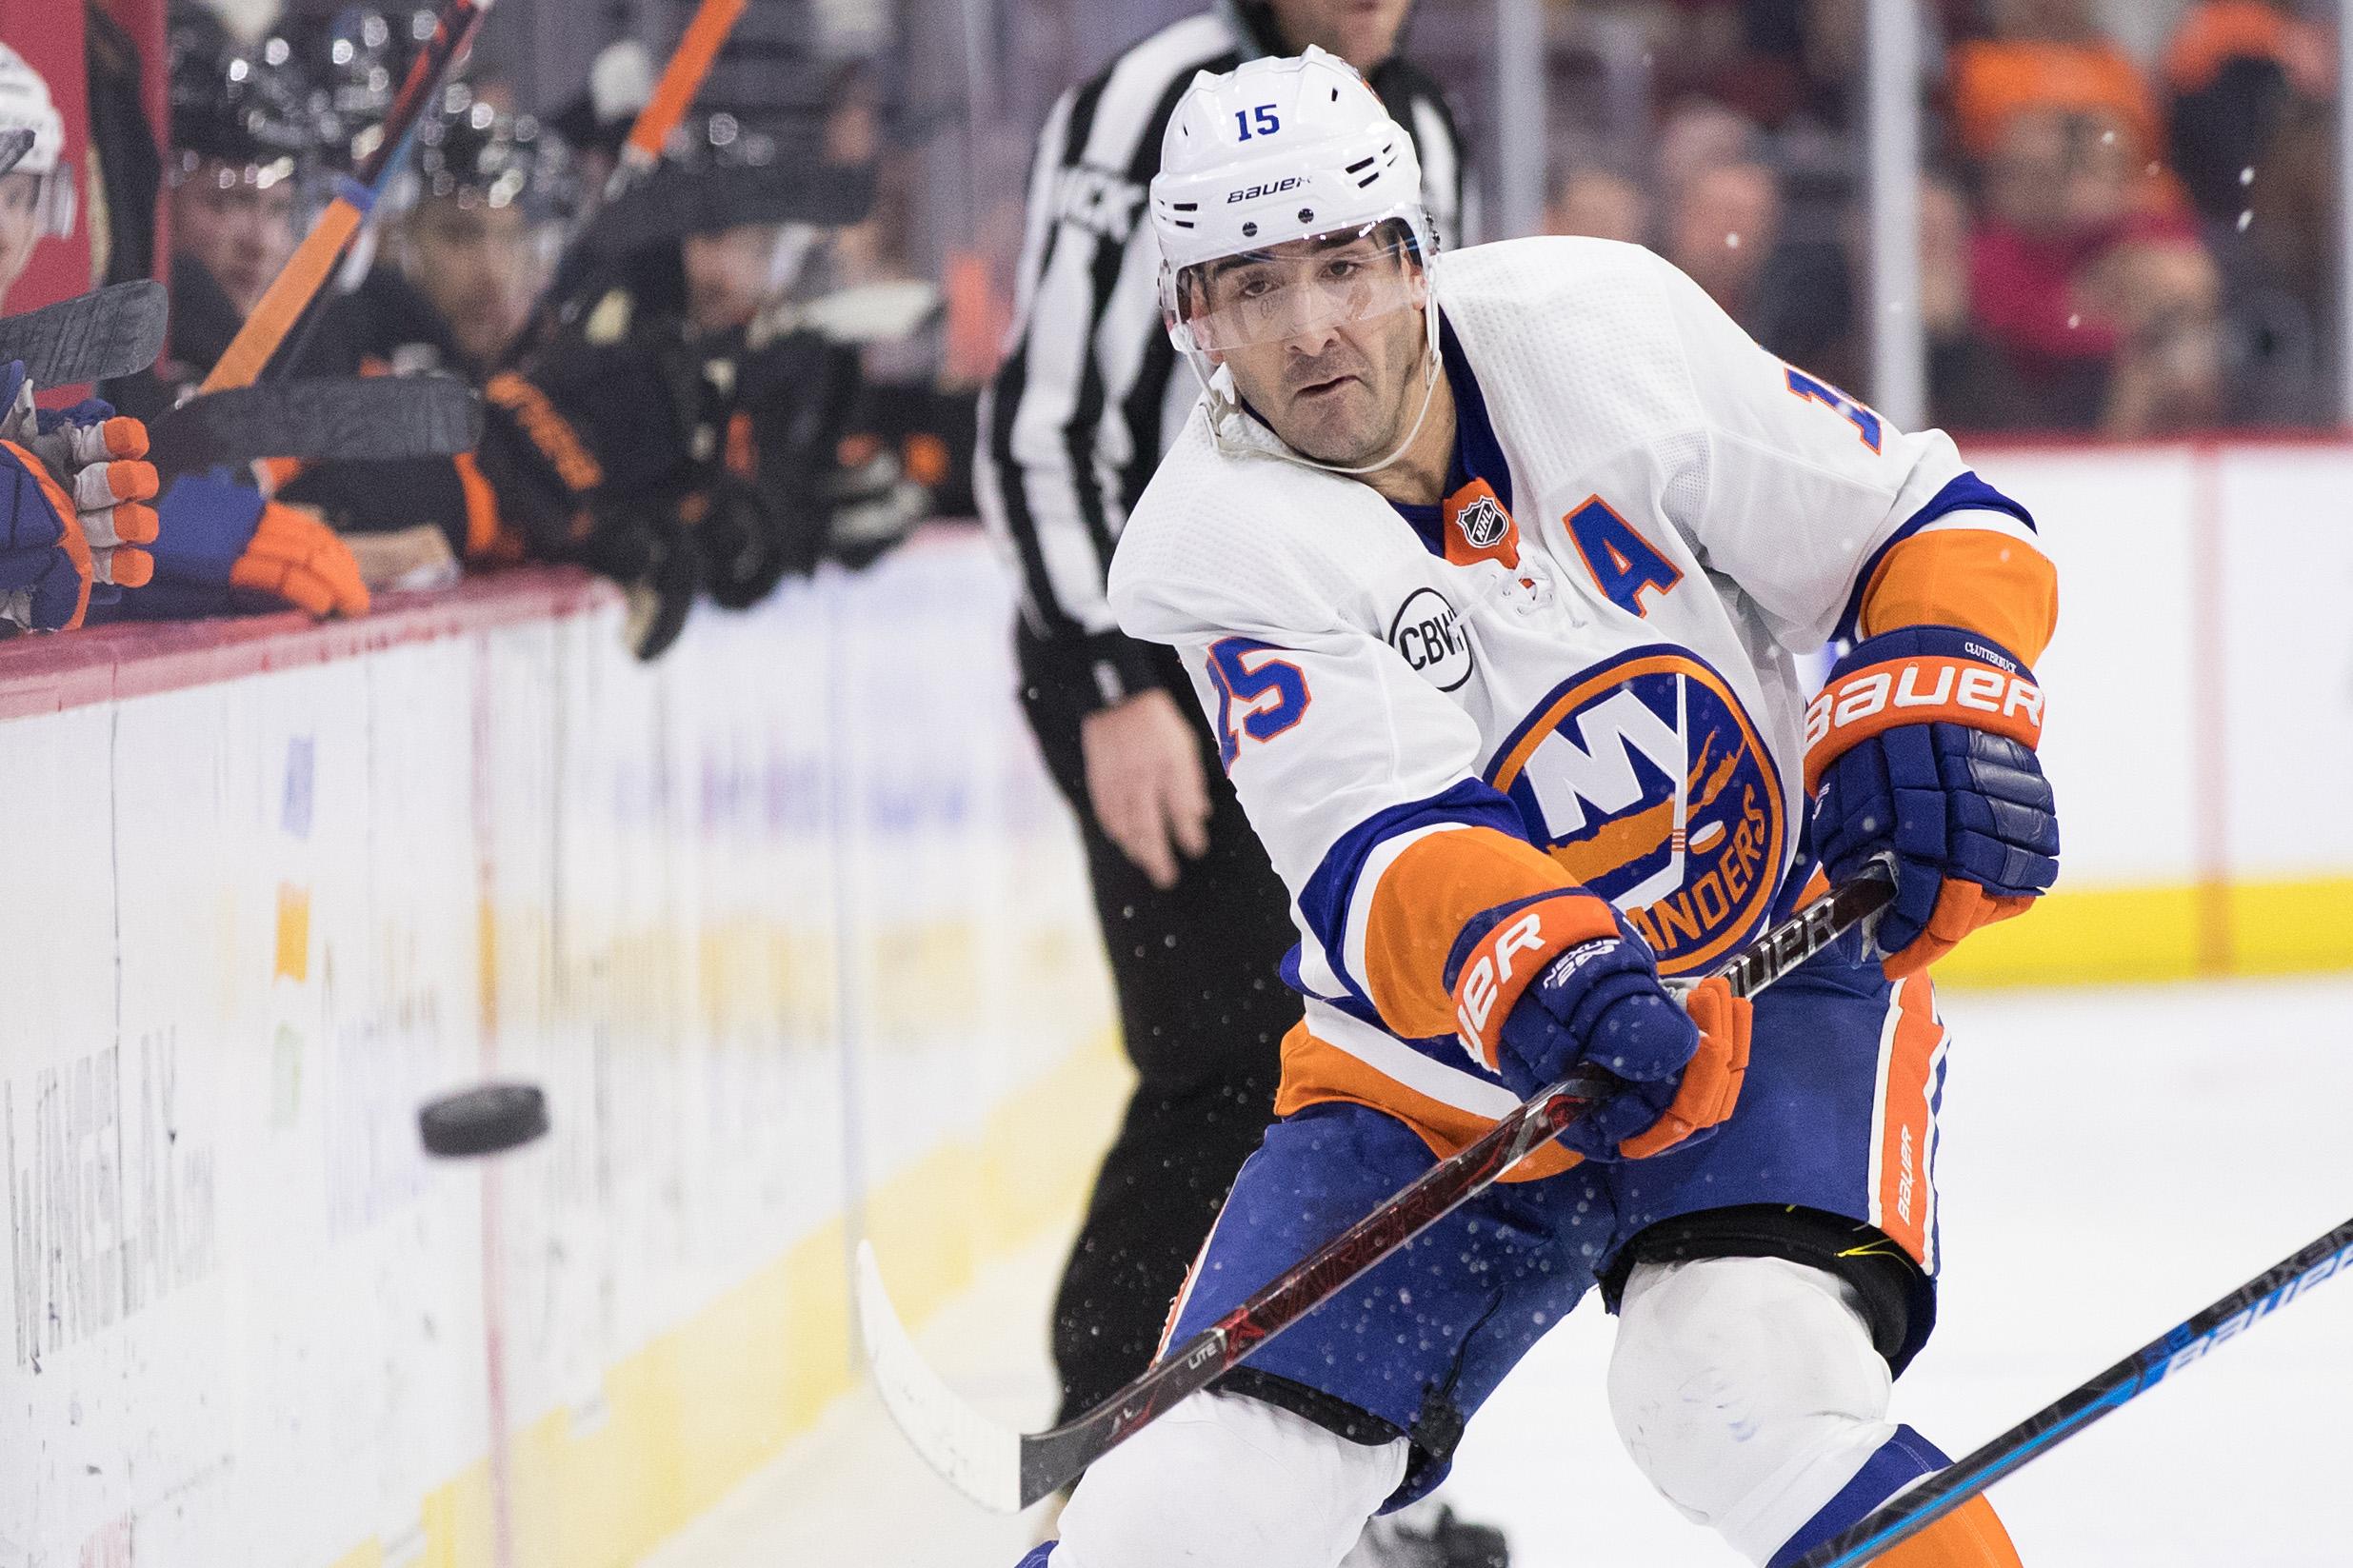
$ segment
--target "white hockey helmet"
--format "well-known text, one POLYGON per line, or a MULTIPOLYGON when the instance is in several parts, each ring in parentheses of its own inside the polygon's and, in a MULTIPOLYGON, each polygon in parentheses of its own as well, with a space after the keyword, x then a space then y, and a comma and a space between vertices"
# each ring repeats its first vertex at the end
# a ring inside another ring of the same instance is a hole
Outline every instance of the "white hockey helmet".
MULTIPOLYGON (((1437 245, 1422 197, 1421 169, 1412 142, 1360 74, 1339 58, 1312 46, 1298 57, 1253 59, 1222 75, 1197 74, 1165 129, 1161 170, 1149 187, 1152 220, 1162 251, 1161 298, 1172 342, 1209 382, 1206 351, 1234 346, 1246 327, 1227 322, 1218 333, 1187 316, 1199 295, 1186 288, 1186 272, 1207 263, 1264 251, 1296 241, 1394 228, 1417 266, 1427 263, 1437 245)), ((1360 318, 1421 300, 1378 289, 1322 298, 1323 319, 1360 318)), ((1312 321, 1272 310, 1263 318, 1300 329, 1312 321)))
POLYGON ((75 209, 75 191, 70 166, 64 161, 64 125, 44 80, 15 50, 0 44, 0 130, 30 130, 33 139, 9 172, 30 174, 38 180, 37 218, 40 233, 55 236, 70 233, 75 209))

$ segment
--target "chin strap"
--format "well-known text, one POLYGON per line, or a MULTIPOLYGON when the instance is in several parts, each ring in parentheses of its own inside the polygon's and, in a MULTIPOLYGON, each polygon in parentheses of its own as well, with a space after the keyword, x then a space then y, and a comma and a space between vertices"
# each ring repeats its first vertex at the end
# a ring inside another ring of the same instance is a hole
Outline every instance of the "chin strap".
POLYGON ((1394 447, 1385 457, 1367 465, 1348 466, 1322 462, 1298 451, 1246 409, 1232 387, 1230 370, 1221 367, 1216 374, 1205 374, 1200 361, 1192 360, 1211 402, 1210 433, 1221 450, 1230 455, 1273 456, 1319 470, 1352 477, 1382 471, 1397 462, 1412 446, 1426 424, 1443 368, 1438 310, 1426 297, 1423 309, 1426 325, 1423 400, 1414 421, 1394 447), (1248 420, 1266 434, 1265 442, 1231 439, 1226 432, 1229 421, 1248 420))

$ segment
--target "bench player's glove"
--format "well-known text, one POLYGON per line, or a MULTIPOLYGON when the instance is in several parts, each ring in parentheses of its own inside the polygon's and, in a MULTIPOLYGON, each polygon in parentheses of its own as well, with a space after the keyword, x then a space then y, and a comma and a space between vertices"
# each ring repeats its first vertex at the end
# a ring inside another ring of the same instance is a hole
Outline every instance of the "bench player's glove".
POLYGON ((931 486, 916 475, 905 447, 892 446, 870 434, 861 433, 847 438, 839 445, 836 469, 826 480, 823 492, 830 510, 826 532, 827 556, 854 568, 866 566, 898 545, 933 511, 931 486))
POLYGON ((608 345, 564 339, 534 358, 523 371, 494 375, 485 387, 485 427, 474 460, 495 505, 497 519, 493 543, 488 554, 575 562, 619 585, 628 602, 627 640, 639 658, 651 659, 668 647, 686 625, 702 571, 692 528, 708 507, 695 489, 698 446, 716 445, 716 435, 696 423, 697 393, 681 345, 643 336, 608 345))
POLYGON ((2035 754, 2043 720, 2043 693, 2026 666, 1990 641, 1959 628, 1923 625, 1900 628, 1861 642, 1839 663, 1807 711, 1805 768, 1814 848, 1835 883, 1860 875, 1877 856, 1893 859, 1896 894, 1872 929, 1888 976, 1898 978, 1931 964, 1978 927, 2021 913, 2056 880, 2059 841, 2052 792, 2035 754))
POLYGON ((1565 1146, 1598 1161, 1645 1158, 1703 1139, 1733 1112, 1746 1067, 1752 1018, 1750 1004, 1715 979, 1699 985, 1685 1003, 1664 989, 1648 943, 1605 900, 1571 890, 1509 911, 1475 933, 1453 986, 1465 1045, 1524 1099, 1583 1066, 1600 1067, 1623 1082, 1612 1093, 1592 1102, 1559 1140, 1565 1146), (1565 934, 1569 944, 1544 960, 1532 956, 1556 948, 1565 934))
POLYGON ((107 619, 182 620, 297 608, 315 618, 366 615, 371 599, 349 549, 332 530, 308 510, 269 500, 224 467, 180 475, 162 498, 163 527, 153 551, 153 580, 105 613, 107 619))
POLYGON ((83 625, 90 604, 147 580, 152 564, 143 547, 156 539, 155 471, 145 460, 146 428, 93 399, 60 412, 35 412, 22 364, 12 362, 0 369, 0 636, 27 630, 70 630, 83 625))

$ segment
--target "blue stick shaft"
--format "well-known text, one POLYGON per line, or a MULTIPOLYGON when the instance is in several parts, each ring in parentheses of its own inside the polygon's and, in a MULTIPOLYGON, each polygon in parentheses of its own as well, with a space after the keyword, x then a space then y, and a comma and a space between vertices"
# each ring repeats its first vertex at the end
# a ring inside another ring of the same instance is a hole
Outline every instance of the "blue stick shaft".
POLYGON ((2326 1279, 2353 1272, 2353 1219, 2348 1220, 2153 1341, 2056 1400, 1800 1558, 1793 1568, 1858 1568, 1946 1515, 1990 1485, 2238 1335, 2326 1279))

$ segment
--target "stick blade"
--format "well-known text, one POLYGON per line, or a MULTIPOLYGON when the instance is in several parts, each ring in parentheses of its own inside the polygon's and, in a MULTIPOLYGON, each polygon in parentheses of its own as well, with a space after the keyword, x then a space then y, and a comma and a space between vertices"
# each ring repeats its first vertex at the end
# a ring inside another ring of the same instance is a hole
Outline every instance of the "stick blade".
POLYGON ((0 361, 21 360, 37 387, 64 386, 130 375, 152 366, 164 347, 169 299, 162 286, 149 278, 112 286, 35 310, 0 319, 0 361))
POLYGON ((935 1471, 981 1505, 1001 1513, 1015 1513, 1026 1505, 1021 1483, 1022 1435, 985 1418, 952 1391, 921 1357, 888 1298, 870 1241, 860 1241, 857 1253, 856 1290, 866 1351, 878 1393, 908 1441, 935 1471))
POLYGON ((575 244, 586 254, 619 261, 651 247, 672 245, 686 235, 756 224, 800 224, 832 228, 858 222, 867 215, 876 195, 873 175, 867 169, 821 166, 684 170, 668 169, 599 209, 575 244))
POLYGON ((161 472, 175 473, 220 464, 232 465, 269 458, 309 461, 392 461, 448 457, 472 449, 481 435, 481 397, 462 382, 444 376, 330 378, 269 382, 200 395, 150 423, 150 458, 161 472))

